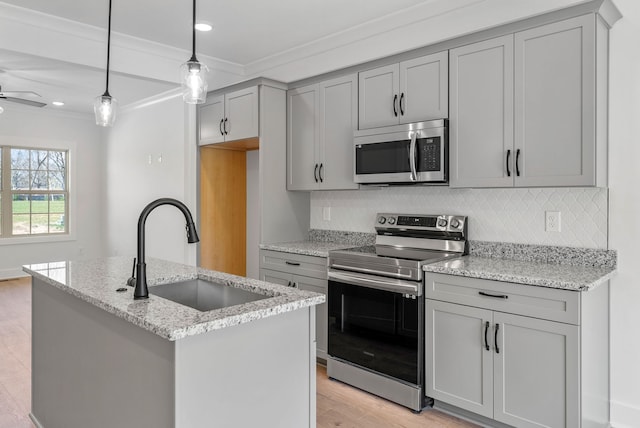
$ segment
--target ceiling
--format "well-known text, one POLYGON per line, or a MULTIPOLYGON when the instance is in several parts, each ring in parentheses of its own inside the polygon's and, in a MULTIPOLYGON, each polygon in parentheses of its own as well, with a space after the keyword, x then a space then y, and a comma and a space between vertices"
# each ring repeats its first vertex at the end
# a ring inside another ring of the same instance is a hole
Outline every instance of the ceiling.
MULTIPOLYGON (((198 58, 209 65, 220 78, 210 88, 261 75, 288 82, 421 46, 468 32, 579 3, 583 0, 379 0, 217 0, 198 3, 197 20, 210 23, 215 30, 197 35, 198 58)), ((93 98, 104 92, 104 70, 108 0, 2 0, 0 4, 0 84, 4 91, 28 90, 40 93, 44 102, 63 100, 68 111, 91 114, 93 98), (1 33, 15 23, 21 24, 13 32, 26 33, 31 28, 31 34, 15 34, 11 37, 1 33), (56 37, 63 41, 54 43, 56 37)), ((178 65, 188 59, 191 43, 192 2, 173 0, 114 0, 112 16, 112 71, 109 91, 123 106, 177 88, 178 65)), ((13 104, 0 100, 5 110, 13 104)))

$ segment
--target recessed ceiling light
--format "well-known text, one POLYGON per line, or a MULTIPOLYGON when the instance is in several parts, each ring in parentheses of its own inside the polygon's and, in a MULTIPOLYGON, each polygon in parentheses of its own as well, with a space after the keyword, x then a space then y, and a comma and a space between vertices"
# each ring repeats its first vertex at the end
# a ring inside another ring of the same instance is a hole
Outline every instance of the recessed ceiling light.
POLYGON ((195 24, 195 29, 199 31, 206 32, 211 31, 213 28, 210 24, 202 22, 195 24))
POLYGON ((65 104, 64 102, 58 101, 53 101, 52 104, 56 106, 64 106, 65 104))

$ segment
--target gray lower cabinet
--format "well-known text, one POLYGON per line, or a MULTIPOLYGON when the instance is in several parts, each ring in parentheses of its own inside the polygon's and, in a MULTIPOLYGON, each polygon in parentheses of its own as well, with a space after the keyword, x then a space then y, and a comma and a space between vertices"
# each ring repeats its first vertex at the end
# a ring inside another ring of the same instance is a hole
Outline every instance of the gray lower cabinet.
POLYGON ((606 186, 606 155, 608 27, 595 13, 573 18, 456 48, 450 51, 450 186, 457 187, 606 186))
MULTIPOLYGON (((327 260, 323 257, 309 256, 266 250, 260 250, 260 280, 298 288, 303 290, 321 293, 326 296, 328 288, 327 277, 327 260)), ((327 336, 328 320, 327 303, 316 306, 316 335, 317 357, 326 360, 327 356, 327 336)))
POLYGON ((588 293, 429 273, 426 277, 426 350, 426 395, 448 406, 478 415, 481 423, 531 428, 606 426, 608 419, 608 283, 588 293))

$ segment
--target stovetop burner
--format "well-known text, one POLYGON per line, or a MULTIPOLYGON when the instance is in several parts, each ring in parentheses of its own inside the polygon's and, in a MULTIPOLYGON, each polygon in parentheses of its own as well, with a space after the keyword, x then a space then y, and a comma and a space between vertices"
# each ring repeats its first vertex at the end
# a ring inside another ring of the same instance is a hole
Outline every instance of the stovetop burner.
POLYGON ((436 216, 396 214, 378 214, 376 222, 376 245, 365 246, 333 251, 329 251, 329 265, 330 269, 358 272, 370 275, 379 275, 420 281, 422 277, 422 265, 461 256, 467 253, 467 217, 461 216, 440 215, 436 216))

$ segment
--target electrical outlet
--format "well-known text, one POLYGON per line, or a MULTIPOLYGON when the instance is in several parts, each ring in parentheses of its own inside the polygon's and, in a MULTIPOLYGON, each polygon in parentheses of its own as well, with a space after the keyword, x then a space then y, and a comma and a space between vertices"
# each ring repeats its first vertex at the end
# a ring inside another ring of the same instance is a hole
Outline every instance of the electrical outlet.
POLYGON ((545 218, 546 219, 545 226, 545 230, 548 232, 561 232, 561 212, 557 211, 545 211, 545 218))
POLYGON ((331 219, 331 208, 329 207, 323 207, 323 220, 326 221, 330 221, 331 219))

